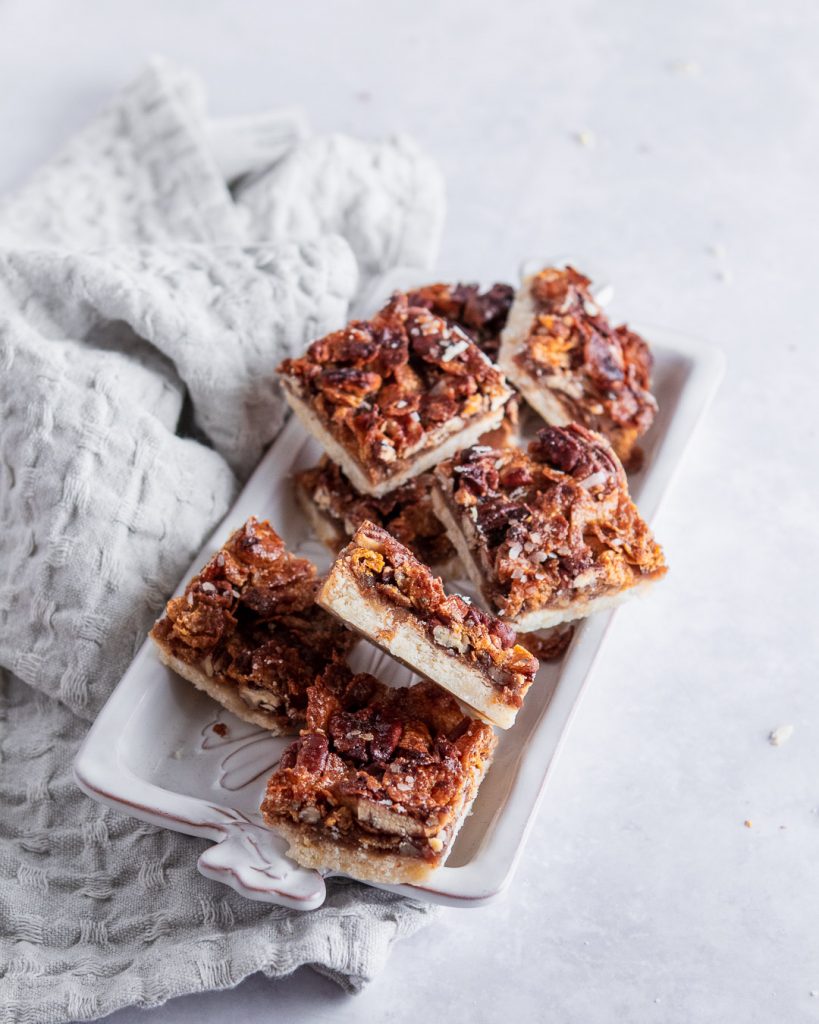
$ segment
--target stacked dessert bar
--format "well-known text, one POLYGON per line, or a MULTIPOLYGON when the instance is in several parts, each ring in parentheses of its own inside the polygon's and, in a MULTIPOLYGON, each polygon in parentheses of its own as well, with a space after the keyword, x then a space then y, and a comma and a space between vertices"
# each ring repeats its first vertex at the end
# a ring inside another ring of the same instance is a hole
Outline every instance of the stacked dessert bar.
POLYGON ((268 824, 288 840, 291 856, 300 863, 386 884, 420 880, 444 863, 492 759, 496 728, 510 729, 544 658, 560 656, 571 634, 559 625, 613 604, 665 574, 663 554, 631 500, 621 458, 636 461, 636 441, 650 426, 656 405, 650 391, 650 355, 646 342, 624 327, 612 328, 589 292, 589 281, 570 267, 546 269, 524 281, 521 289, 438 284, 396 296, 369 321, 354 321, 278 367, 285 395, 297 417, 325 449, 319 464, 295 476, 295 491, 316 534, 337 556, 323 581, 309 562, 290 553, 268 522, 247 521, 172 602, 151 633, 163 661, 236 714, 278 733, 297 733, 270 779, 261 811, 268 824), (397 688, 350 668, 347 655, 361 636, 421 676, 413 686, 397 688), (518 435, 518 397, 547 422, 526 445, 518 435), (466 572, 483 605, 452 591, 451 582, 466 572))

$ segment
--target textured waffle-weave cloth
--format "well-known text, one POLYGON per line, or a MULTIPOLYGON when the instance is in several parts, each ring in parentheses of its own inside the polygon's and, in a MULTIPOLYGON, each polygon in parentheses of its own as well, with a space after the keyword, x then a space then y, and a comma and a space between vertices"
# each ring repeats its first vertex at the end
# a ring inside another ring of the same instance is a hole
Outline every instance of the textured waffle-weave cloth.
POLYGON ((399 264, 426 268, 434 256, 443 216, 442 188, 437 168, 407 139, 370 143, 336 136, 296 140, 271 169, 231 194, 210 148, 204 96, 197 76, 156 61, 22 188, 0 201, 0 788, 0 1021, 37 1024, 93 1019, 126 1005, 155 1005, 182 993, 233 986, 252 971, 280 977, 307 963, 354 991, 379 971, 393 942, 430 920, 430 908, 356 883, 333 882, 325 906, 308 914, 252 902, 198 875, 194 866, 204 844, 108 811, 81 794, 71 780, 71 763, 81 739, 193 556, 229 507, 240 484, 282 425, 285 411, 271 372, 279 360, 344 322, 351 298, 375 276, 399 264))

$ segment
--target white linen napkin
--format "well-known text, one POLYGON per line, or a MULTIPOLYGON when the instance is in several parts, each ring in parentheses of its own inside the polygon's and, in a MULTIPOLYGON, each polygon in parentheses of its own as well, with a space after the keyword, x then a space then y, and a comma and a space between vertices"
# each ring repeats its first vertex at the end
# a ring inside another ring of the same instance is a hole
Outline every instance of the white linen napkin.
POLYGON ((219 167, 239 168, 210 147, 231 137, 228 124, 213 131, 198 78, 158 60, 20 191, 0 201, 0 788, 4 807, 0 829, 0 1021, 44 1023, 97 1018, 127 1004, 155 1005, 181 993, 232 986, 255 970, 278 978, 307 963, 354 991, 382 966, 393 941, 430 919, 431 908, 356 883, 332 882, 326 906, 306 914, 251 902, 197 874, 195 864, 203 844, 103 809, 76 790, 69 769, 78 744, 192 558, 283 421, 285 410, 272 372, 279 360, 345 320, 352 296, 397 264, 430 266, 443 220, 443 191, 436 167, 407 140, 372 143, 337 137, 307 139, 291 115, 265 155, 275 166, 228 191, 219 167))

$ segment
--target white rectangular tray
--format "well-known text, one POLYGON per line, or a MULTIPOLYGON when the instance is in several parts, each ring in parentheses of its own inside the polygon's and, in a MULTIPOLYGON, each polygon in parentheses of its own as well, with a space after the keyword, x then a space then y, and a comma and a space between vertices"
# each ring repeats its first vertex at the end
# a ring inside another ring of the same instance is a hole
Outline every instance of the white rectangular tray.
MULTIPOLYGON (((151 643, 146 641, 92 727, 75 761, 75 780, 88 795, 129 815, 214 842, 198 859, 198 870, 251 898, 304 909, 320 906, 325 896, 324 876, 300 867, 284 856, 285 843, 263 825, 258 810, 266 779, 290 739, 270 737, 265 731, 241 722, 159 663, 151 643), (225 737, 212 730, 217 721, 228 726, 225 737)), ((603 613, 582 622, 564 659, 541 669, 514 727, 500 735, 495 759, 445 867, 438 869, 424 886, 385 887, 417 898, 455 906, 479 906, 498 896, 511 881, 544 790, 613 614, 603 613)), ((695 427, 710 402, 722 373, 723 360, 719 350, 671 331, 637 328, 651 343, 655 358, 654 383, 660 411, 643 444, 646 458, 642 471, 631 478, 631 492, 646 519, 652 519, 695 427)), ((310 558, 324 571, 331 561, 327 550, 309 535, 308 528, 293 499, 289 479, 292 472, 314 463, 321 453, 317 445, 293 418, 262 460, 231 511, 196 558, 185 580, 195 573, 230 534, 251 515, 269 519, 291 549, 310 558)), ((387 681, 405 684, 412 674, 362 640, 355 653, 355 669, 372 671, 387 681)))

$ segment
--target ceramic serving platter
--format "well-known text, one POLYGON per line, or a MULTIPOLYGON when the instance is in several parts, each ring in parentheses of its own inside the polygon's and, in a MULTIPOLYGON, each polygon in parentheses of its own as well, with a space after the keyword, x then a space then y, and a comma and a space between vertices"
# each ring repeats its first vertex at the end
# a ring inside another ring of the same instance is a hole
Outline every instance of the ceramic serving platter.
MULTIPOLYGON (((201 874, 228 885, 249 898, 309 910, 324 902, 326 875, 300 867, 285 856, 286 843, 263 825, 258 810, 267 777, 291 739, 275 737, 234 717, 160 663, 150 642, 144 644, 92 727, 74 763, 76 782, 89 796, 134 817, 213 842, 197 859, 201 874)), ((603 613, 581 623, 563 660, 542 667, 512 730, 500 734, 496 757, 447 862, 422 885, 386 887, 420 899, 460 907, 478 906, 498 897, 512 879, 549 777, 614 613, 603 613)), ((644 443, 644 468, 630 479, 632 496, 650 523, 697 424, 711 400, 722 372, 722 355, 711 346, 670 331, 638 326, 637 330, 650 340, 655 357, 654 388, 661 409, 644 443)), ((330 554, 312 535, 292 495, 291 474, 315 463, 322 452, 293 418, 262 460, 233 507, 194 562, 178 589, 250 515, 267 518, 292 550, 314 561, 322 572, 330 566, 330 554)), ((412 673, 363 640, 353 654, 353 666, 399 686, 413 681, 412 673)))

